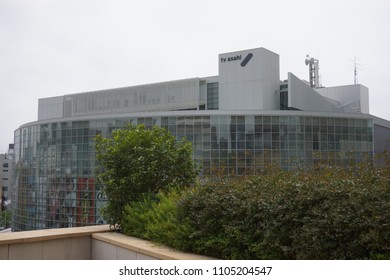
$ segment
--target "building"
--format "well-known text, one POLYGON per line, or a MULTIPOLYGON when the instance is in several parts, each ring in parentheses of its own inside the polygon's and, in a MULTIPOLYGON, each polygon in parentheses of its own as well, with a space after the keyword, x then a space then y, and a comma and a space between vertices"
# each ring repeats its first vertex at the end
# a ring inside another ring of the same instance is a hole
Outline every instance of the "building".
POLYGON ((0 165, 2 168, 0 171, 0 176, 1 180, 0 185, 0 212, 8 209, 10 205, 11 201, 11 197, 13 169, 13 152, 14 144, 9 144, 9 146, 8 153, 4 154, 0 154, 0 165))
POLYGON ((104 223, 98 210, 104 201, 100 187, 95 179, 95 159, 93 139, 96 135, 110 136, 113 130, 125 127, 129 124, 145 124, 146 128, 155 125, 166 128, 178 139, 185 137, 193 143, 193 158, 201 164, 203 175, 214 173, 237 174, 254 173, 274 164, 288 170, 298 167, 314 167, 320 165, 347 165, 366 160, 371 161, 375 153, 383 150, 385 141, 390 138, 390 122, 369 114, 368 89, 362 85, 324 88, 318 84, 316 64, 310 65, 310 84, 289 73, 287 80, 281 82, 279 74, 279 55, 263 48, 258 48, 218 55, 219 76, 196 78, 67 95, 39 100, 38 120, 21 126, 15 132, 15 189, 13 201, 13 231, 78 226, 104 223))

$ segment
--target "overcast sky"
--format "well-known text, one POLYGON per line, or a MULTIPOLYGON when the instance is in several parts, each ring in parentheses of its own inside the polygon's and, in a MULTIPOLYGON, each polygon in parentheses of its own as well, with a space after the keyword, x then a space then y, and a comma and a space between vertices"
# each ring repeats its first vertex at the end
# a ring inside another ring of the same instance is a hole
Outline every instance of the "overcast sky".
POLYGON ((304 62, 306 54, 320 59, 320 73, 323 86, 354 84, 353 59, 358 57, 358 81, 369 88, 371 114, 390 120, 390 1, 386 0, 255 0, 225 1, 201 0, 194 1, 178 0, 150 1, 106 0, 0 0, 0 91, 1 95, 0 110, 0 152, 7 152, 8 143, 13 143, 13 131, 23 124, 37 120, 38 99, 48 97, 81 92, 187 78, 218 75, 218 54, 251 48, 264 47, 280 55, 280 77, 285 80, 289 71, 300 78, 308 80, 308 67, 304 62))

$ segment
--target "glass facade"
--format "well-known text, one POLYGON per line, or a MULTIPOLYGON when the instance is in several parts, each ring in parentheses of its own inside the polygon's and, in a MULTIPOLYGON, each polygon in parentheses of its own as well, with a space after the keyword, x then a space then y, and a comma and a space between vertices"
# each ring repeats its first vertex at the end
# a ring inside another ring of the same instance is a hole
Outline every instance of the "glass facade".
POLYGON ((213 82, 215 83, 208 83, 207 86, 207 109, 210 110, 215 110, 219 109, 219 83, 217 82, 213 82))
POLYGON ((106 119, 63 121, 44 123, 28 124, 15 131, 15 157, 14 196, 12 201, 13 213, 13 230, 28 230, 48 228, 83 226, 104 223, 98 211, 104 201, 101 188, 95 178, 95 156, 93 144, 94 137, 99 134, 109 138, 113 130, 125 127, 129 124, 144 124, 147 128, 155 125, 163 127, 173 134, 178 139, 185 137, 193 143, 193 158, 201 164, 203 176, 215 173, 224 174, 244 174, 257 172, 274 165, 287 169, 299 167, 311 167, 323 164, 338 165, 349 165, 362 160, 371 159, 373 151, 373 128, 372 119, 322 116, 312 116, 307 114, 267 115, 240 115, 212 114, 205 111, 199 111, 191 115, 175 115, 169 114, 153 117, 121 117, 106 119))
POLYGON ((289 109, 288 104, 288 85, 285 83, 284 83, 280 85, 280 110, 287 110, 289 109))

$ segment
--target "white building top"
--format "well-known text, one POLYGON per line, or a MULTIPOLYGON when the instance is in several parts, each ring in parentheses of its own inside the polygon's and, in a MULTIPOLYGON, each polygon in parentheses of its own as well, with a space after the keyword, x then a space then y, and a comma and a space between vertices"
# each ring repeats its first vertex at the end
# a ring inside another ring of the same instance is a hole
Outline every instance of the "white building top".
POLYGON ((312 88, 306 83, 289 72, 287 83, 281 82, 279 72, 279 55, 263 48, 252 49, 221 54, 219 56, 219 76, 195 78, 96 91, 39 99, 38 121, 52 119, 110 114, 196 110, 244 111, 257 110, 265 111, 292 110, 323 112, 369 113, 368 100, 368 88, 358 85, 324 88, 312 88), (284 89, 280 89, 283 83, 284 89))

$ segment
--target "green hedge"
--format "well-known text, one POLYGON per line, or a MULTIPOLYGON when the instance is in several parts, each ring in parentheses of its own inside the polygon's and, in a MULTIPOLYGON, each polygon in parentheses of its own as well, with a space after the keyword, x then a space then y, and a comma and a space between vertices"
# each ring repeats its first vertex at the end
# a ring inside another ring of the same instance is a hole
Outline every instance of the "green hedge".
POLYGON ((374 170, 367 168, 359 170, 350 171, 327 169, 316 171, 294 173, 279 171, 252 177, 224 179, 205 182, 182 193, 172 192, 153 199, 147 199, 139 203, 133 203, 127 207, 125 217, 126 233, 153 240, 184 250, 224 259, 365 259, 390 258, 389 248, 390 232, 389 220, 390 198, 389 170, 374 170))
POLYGON ((138 237, 174 247, 183 250, 187 250, 190 246, 188 237, 191 233, 189 223, 180 223, 178 219, 177 210, 177 204, 180 198, 180 191, 177 189, 171 189, 168 193, 161 192, 156 195, 151 194, 145 195, 143 200, 139 201, 134 201, 128 204, 125 208, 123 218, 123 233, 130 236, 138 237))

